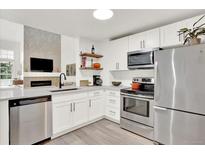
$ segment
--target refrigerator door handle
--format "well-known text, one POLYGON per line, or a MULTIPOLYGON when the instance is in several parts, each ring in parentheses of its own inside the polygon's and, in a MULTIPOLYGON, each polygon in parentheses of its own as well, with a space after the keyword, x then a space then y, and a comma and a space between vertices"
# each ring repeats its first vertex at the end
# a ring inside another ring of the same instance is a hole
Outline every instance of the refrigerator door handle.
POLYGON ((165 108, 160 107, 156 106, 155 106, 152 108, 163 111, 167 111, 167 109, 165 108))
POLYGON ((156 86, 155 91, 155 100, 159 100, 160 92, 160 86, 158 80, 158 63, 156 60, 154 65, 155 75, 155 88, 156 86))

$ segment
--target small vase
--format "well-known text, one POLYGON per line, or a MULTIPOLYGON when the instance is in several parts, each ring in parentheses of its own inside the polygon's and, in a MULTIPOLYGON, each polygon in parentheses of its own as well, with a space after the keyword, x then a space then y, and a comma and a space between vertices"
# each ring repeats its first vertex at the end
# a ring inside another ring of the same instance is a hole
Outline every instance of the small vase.
POLYGON ((201 38, 193 37, 195 38, 190 39, 190 45, 196 45, 201 43, 201 38))

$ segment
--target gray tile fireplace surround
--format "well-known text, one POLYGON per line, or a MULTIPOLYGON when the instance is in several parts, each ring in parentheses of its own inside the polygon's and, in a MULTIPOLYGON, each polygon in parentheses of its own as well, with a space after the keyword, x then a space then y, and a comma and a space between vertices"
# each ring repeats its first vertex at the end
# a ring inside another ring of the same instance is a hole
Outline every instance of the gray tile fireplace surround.
POLYGON ((53 59, 53 72, 59 72, 61 68, 61 36, 58 34, 53 33, 45 31, 27 26, 24 26, 24 72, 30 72, 30 58, 33 57, 38 58, 53 59))

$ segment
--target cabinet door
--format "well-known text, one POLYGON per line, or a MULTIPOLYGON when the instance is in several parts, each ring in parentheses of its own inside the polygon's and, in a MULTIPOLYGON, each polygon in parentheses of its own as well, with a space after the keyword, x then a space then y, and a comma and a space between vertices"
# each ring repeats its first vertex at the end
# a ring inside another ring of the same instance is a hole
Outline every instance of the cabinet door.
POLYGON ((94 98, 90 100, 89 105, 89 118, 90 122, 91 120, 95 120, 95 119, 99 118, 104 115, 104 103, 103 98, 94 98))
POLYGON ((110 47, 111 45, 110 49, 109 58, 113 60, 109 62, 111 65, 111 70, 127 70, 127 60, 128 44, 128 37, 124 37, 124 38, 119 39, 112 41, 111 40, 110 47))
POLYGON ((76 126, 82 124, 86 122, 88 122, 88 106, 89 100, 85 99, 81 99, 83 100, 78 100, 73 102, 73 122, 74 126, 76 126))
POLYGON ((129 36, 129 51, 133 51, 140 50, 143 48, 143 43, 142 45, 144 38, 144 33, 139 33, 137 34, 136 34, 129 36))
POLYGON ((53 104, 53 134, 58 133, 67 129, 71 128, 72 126, 72 106, 70 102, 58 102, 60 103, 53 104))
POLYGON ((155 29, 147 31, 146 32, 146 37, 144 41, 143 39, 144 43, 143 41, 143 47, 146 48, 155 48, 160 47, 160 43, 159 39, 160 41, 159 36, 160 38, 159 33, 160 35, 159 30, 159 28, 155 29))
POLYGON ((179 22, 168 25, 160 28, 160 43, 161 47, 165 47, 170 46, 183 44, 184 40, 183 36, 180 36, 179 38, 178 33, 179 29, 186 27, 186 22, 182 21, 183 22, 179 22))

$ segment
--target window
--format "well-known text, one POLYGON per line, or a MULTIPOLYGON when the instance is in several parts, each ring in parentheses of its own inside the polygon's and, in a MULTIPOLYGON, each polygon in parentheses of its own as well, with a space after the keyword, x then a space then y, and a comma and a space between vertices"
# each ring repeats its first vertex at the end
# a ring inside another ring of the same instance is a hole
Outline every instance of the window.
POLYGON ((12 82, 8 81, 12 79, 12 71, 14 56, 14 51, 8 50, 4 50, 0 49, 0 82, 1 80, 0 84, 3 85, 8 85, 12 82))

